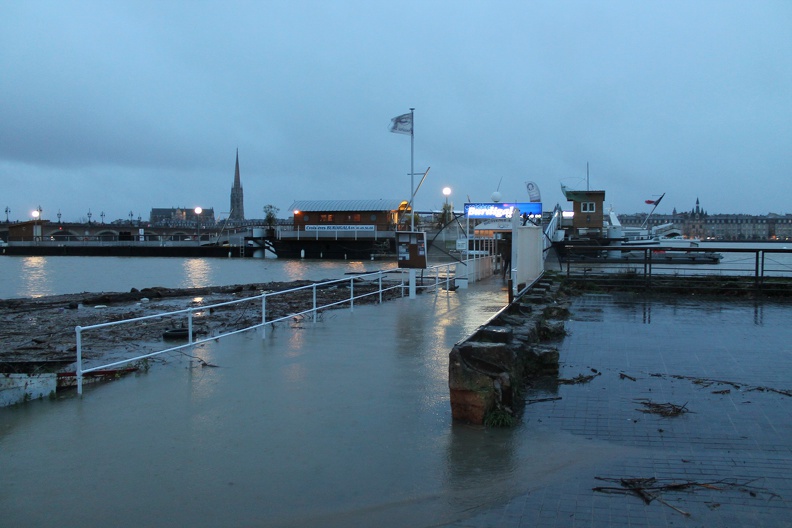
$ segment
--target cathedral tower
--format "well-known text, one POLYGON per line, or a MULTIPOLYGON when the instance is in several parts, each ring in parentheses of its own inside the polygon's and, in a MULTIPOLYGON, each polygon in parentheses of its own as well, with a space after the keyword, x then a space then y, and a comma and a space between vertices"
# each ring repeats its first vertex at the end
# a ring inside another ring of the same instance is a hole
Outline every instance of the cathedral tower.
POLYGON ((245 219, 244 213, 243 190, 240 179, 239 161, 238 150, 237 148, 234 182, 231 192, 230 203, 230 211, 229 220, 240 222, 245 219))

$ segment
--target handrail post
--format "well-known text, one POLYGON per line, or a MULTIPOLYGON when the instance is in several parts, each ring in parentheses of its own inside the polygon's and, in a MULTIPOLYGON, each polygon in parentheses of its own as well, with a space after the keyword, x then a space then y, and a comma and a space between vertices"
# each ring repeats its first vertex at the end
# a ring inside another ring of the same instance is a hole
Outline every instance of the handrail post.
POLYGON ((350 278, 350 311, 354 311, 354 298, 355 300, 354 291, 354 278, 350 278))
POLYGON ((439 286, 439 268, 438 268, 436 269, 435 270, 435 292, 436 296, 438 294, 439 286))
POLYGON ((82 339, 81 335, 82 327, 80 326, 75 326, 76 338, 76 371, 77 389, 78 395, 82 395, 82 383, 83 379, 82 370, 82 339))
POLYGON ((194 308, 190 308, 188 311, 187 315, 188 321, 188 344, 192 344, 193 342, 193 312, 194 308))
POLYGON ((313 309, 312 313, 313 317, 313 323, 316 323, 317 319, 317 291, 316 284, 313 284, 312 288, 313 298, 313 309))
POLYGON ((378 283, 379 287, 378 288, 379 300, 379 304, 382 304, 382 281, 383 275, 382 271, 379 271, 378 276, 378 283))
POLYGON ((261 298, 262 318, 262 339, 266 338, 266 294, 262 294, 261 298))

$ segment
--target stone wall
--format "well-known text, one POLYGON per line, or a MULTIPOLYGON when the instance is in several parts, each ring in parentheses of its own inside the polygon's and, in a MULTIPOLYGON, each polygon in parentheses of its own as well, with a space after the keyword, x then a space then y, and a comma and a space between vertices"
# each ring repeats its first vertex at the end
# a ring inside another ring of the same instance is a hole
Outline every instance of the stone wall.
POLYGON ((559 296, 559 285, 552 277, 546 276, 497 314, 486 324, 477 329, 471 336, 455 345, 449 356, 449 386, 453 421, 475 424, 484 424, 488 416, 496 411, 513 417, 520 407, 519 389, 533 377, 558 374, 558 349, 551 344, 565 336, 564 319, 569 315, 568 303, 559 296))

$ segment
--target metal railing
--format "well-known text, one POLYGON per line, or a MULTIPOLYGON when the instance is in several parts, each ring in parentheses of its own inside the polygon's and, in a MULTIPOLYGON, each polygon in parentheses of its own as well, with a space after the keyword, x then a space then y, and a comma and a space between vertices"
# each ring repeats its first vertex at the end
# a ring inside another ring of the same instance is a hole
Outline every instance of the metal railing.
MULTIPOLYGON (((376 303, 382 303, 384 294, 399 291, 401 298, 409 286, 406 280, 409 270, 395 269, 354 275, 348 278, 321 282, 279 291, 266 292, 239 299, 208 305, 194 306, 183 309, 87 326, 75 326, 76 342, 76 382, 78 394, 82 394, 84 375, 142 361, 165 353, 178 351, 228 336, 261 328, 262 338, 266 336, 266 327, 282 321, 308 316, 314 324, 322 311, 347 304, 352 311, 356 301, 376 295, 376 303), (127 325, 141 325, 160 320, 181 320, 181 330, 187 342, 181 344, 140 354, 101 365, 84 368, 85 333, 127 325), (252 324, 244 324, 237 328, 227 328, 213 335, 197 339, 195 319, 199 317, 204 324, 210 316, 244 303, 255 306, 257 311, 252 324), (270 308, 274 300, 285 298, 283 304, 289 307, 284 314, 270 308), (337 295, 342 288, 349 288, 348 296, 337 295)), ((454 289, 458 262, 433 266, 424 270, 415 289, 426 292, 433 289, 436 293, 444 289, 449 292, 454 289)))
MULTIPOLYGON (((604 285, 638 287, 670 290, 695 288, 705 292, 720 293, 752 291, 770 295, 792 295, 792 249, 783 248, 717 247, 707 245, 693 248, 668 248, 664 251, 655 246, 630 247, 629 257, 613 258, 604 254, 616 252, 618 257, 619 248, 605 249, 601 246, 566 246, 564 258, 558 260, 557 269, 565 273, 568 278, 582 279, 604 285)), ((548 269, 553 269, 553 263, 548 259, 548 269)))

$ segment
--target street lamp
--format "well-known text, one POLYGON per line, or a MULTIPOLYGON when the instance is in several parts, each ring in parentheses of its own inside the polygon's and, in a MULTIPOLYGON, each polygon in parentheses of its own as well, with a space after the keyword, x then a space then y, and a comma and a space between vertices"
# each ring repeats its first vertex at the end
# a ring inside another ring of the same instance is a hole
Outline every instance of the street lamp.
POLYGON ((134 216, 132 211, 130 211, 129 214, 130 221, 130 225, 133 225, 133 218, 134 216))
POLYGON ((38 240, 41 236, 41 230, 38 221, 41 215, 42 209, 39 204, 38 209, 36 209, 31 213, 34 219, 34 225, 33 234, 34 240, 38 240))
POLYGON ((56 215, 58 219, 58 223, 60 226, 61 222, 61 219, 62 215, 60 209, 56 215))
POLYGON ((197 234, 198 244, 200 247, 200 234, 201 220, 200 216, 203 211, 203 209, 199 206, 195 207, 194 211, 196 216, 197 230, 197 234))
POLYGON ((104 220, 105 214, 103 210, 100 215, 101 219, 101 223, 104 224, 104 220))
POLYGON ((90 208, 87 214, 88 218, 88 223, 90 226, 91 222, 92 214, 90 208))
POLYGON ((442 191, 442 192, 445 197, 445 205, 443 218, 444 222, 444 224, 448 223, 448 219, 447 217, 449 210, 449 197, 451 193, 451 188, 449 187, 444 187, 442 191))
POLYGON ((9 207, 7 205, 5 208, 6 219, 6 223, 10 223, 9 220, 9 215, 11 211, 9 207))

